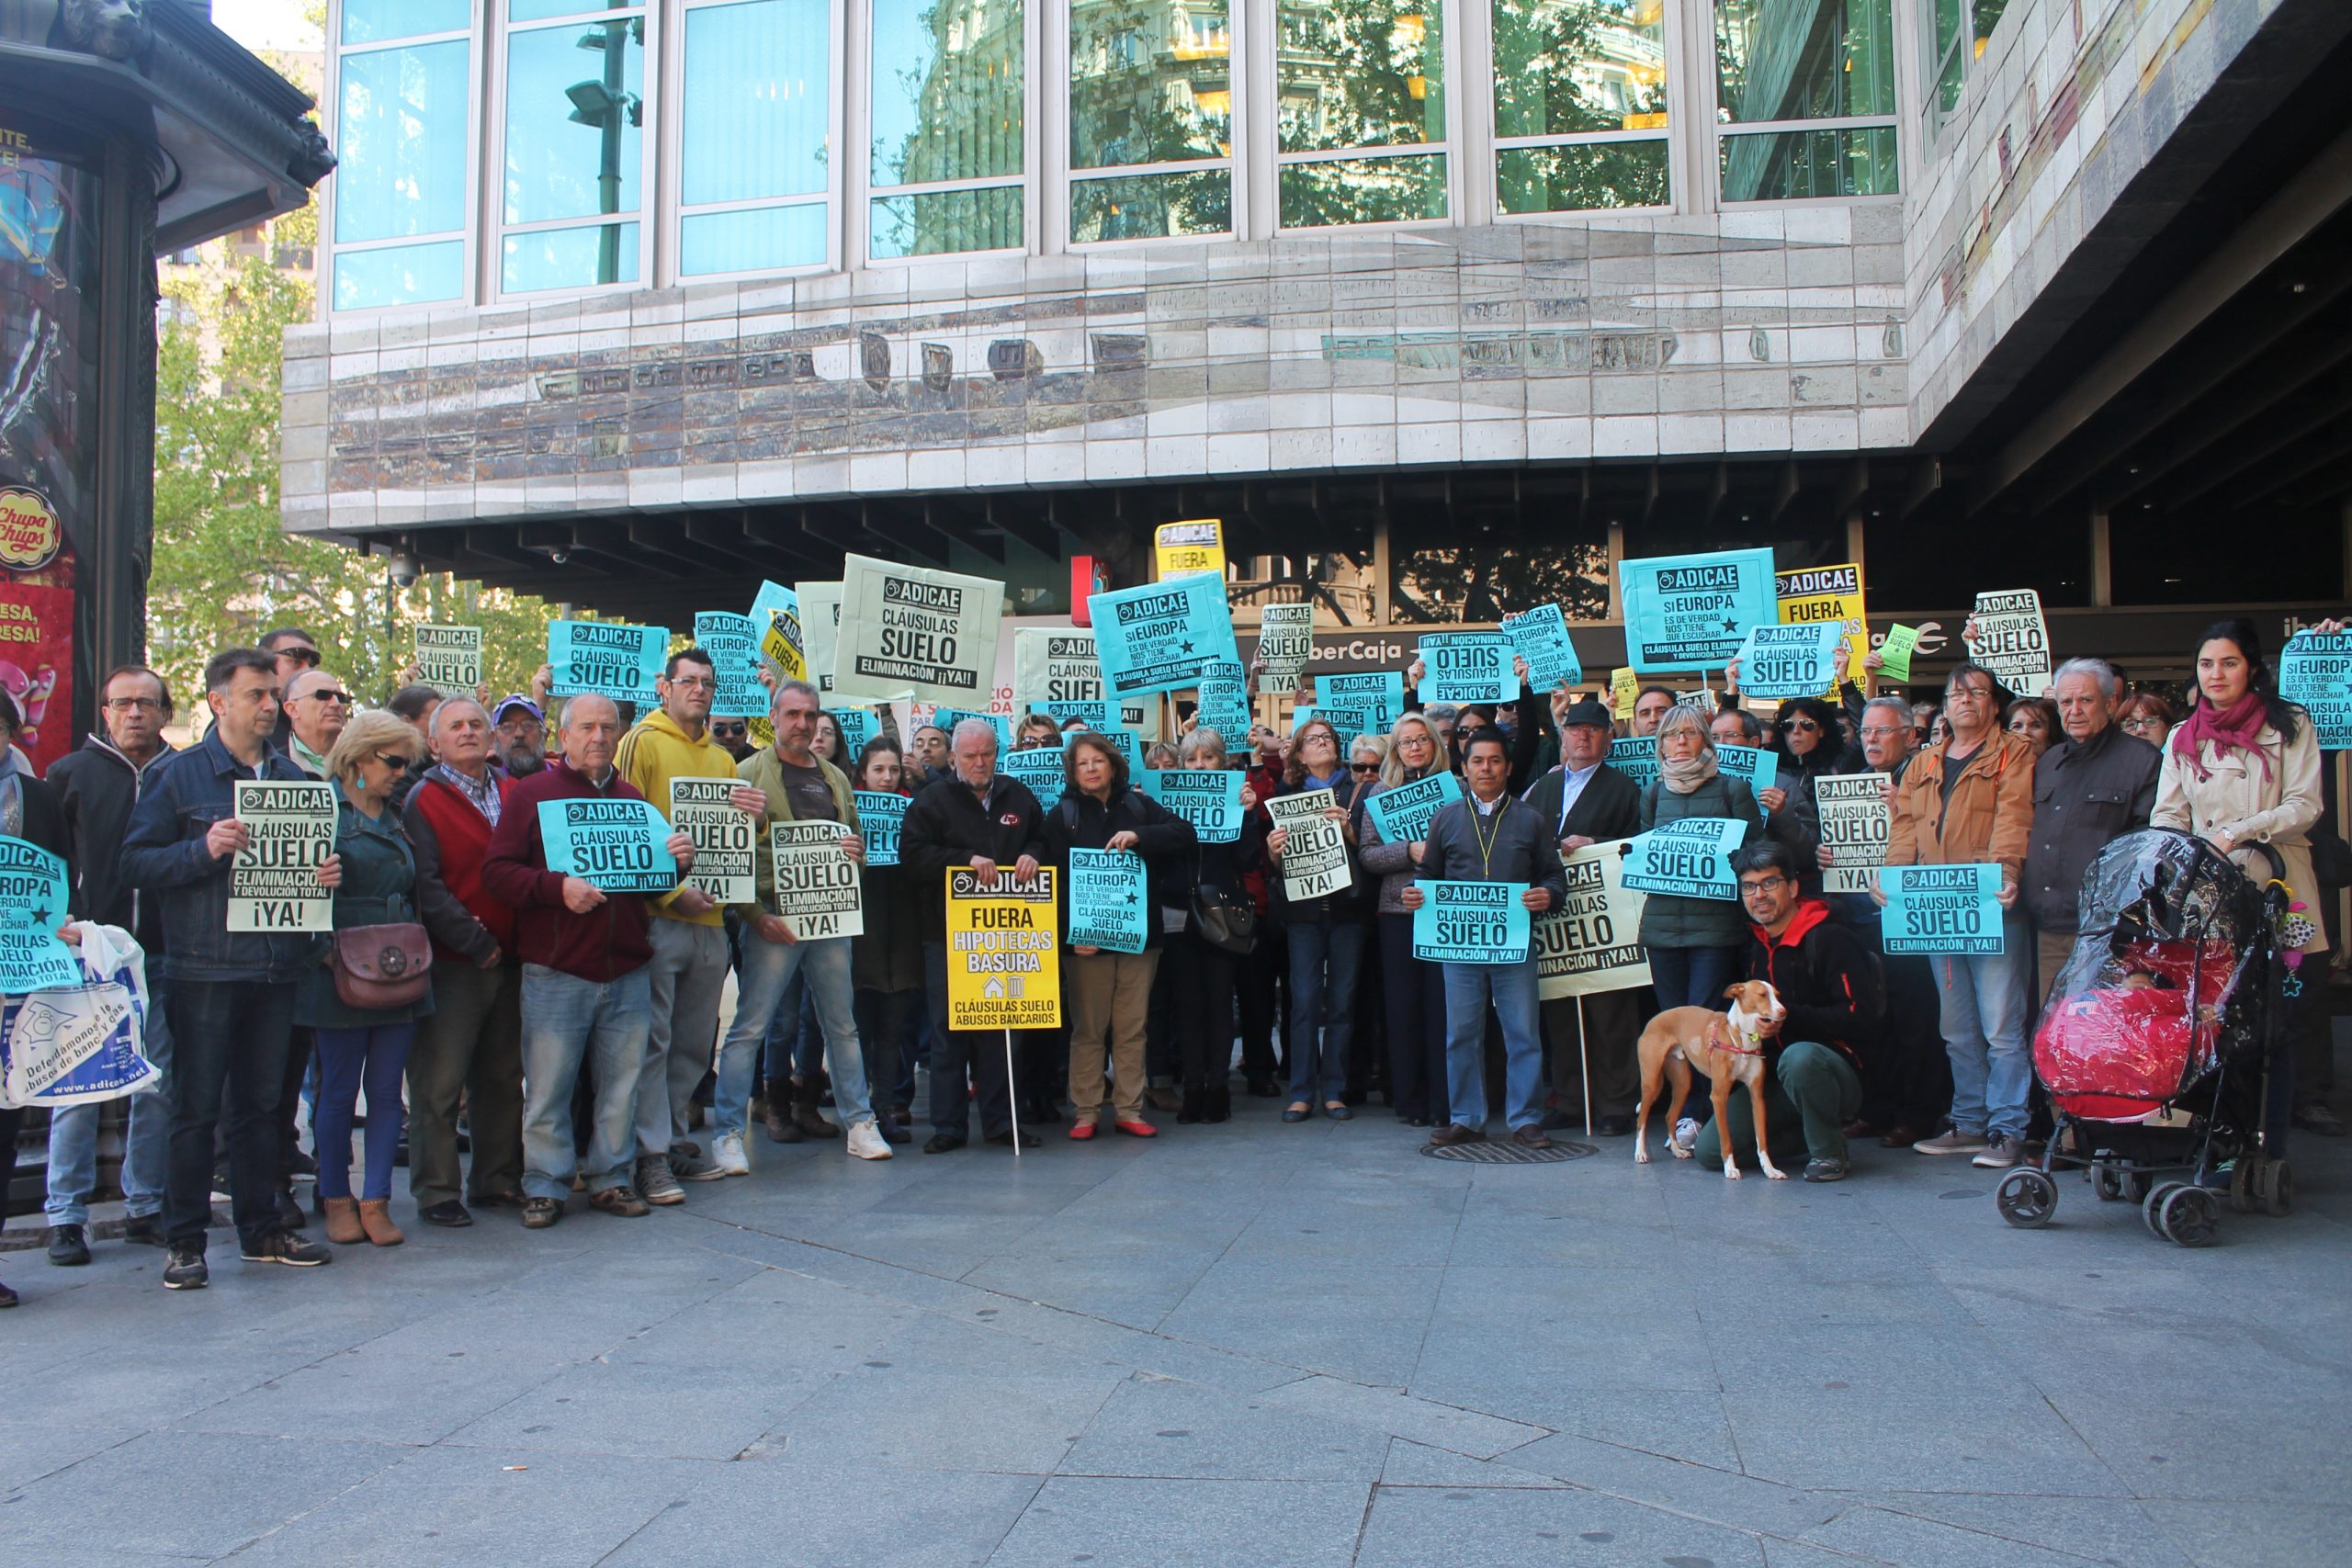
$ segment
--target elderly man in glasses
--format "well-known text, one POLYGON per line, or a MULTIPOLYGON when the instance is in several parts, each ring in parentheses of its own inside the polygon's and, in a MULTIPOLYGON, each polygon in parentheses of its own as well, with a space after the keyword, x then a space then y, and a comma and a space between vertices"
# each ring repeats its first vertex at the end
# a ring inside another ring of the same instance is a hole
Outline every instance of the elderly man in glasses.
MULTIPOLYGON (((1858 1113, 1862 1101, 1861 1056, 1880 1029, 1882 1007, 1873 968, 1852 927, 1832 919, 1823 899, 1801 897, 1799 855, 1786 844, 1763 840, 1740 851, 1734 860, 1740 897, 1749 925, 1742 978, 1772 984, 1787 1014, 1763 1032, 1769 1074, 1766 1103, 1770 1149, 1784 1163, 1804 1155, 1804 1179, 1815 1183, 1840 1180, 1849 1171, 1844 1124, 1858 1113)), ((1724 1135, 1732 1137, 1735 1155, 1754 1156, 1756 1131, 1748 1097, 1736 1094, 1726 1109, 1727 1130, 1712 1121, 1702 1132, 1693 1155, 1699 1161, 1721 1163, 1724 1135)))
POLYGON ((345 727, 353 710, 353 696, 336 678, 320 669, 303 669, 284 684, 284 705, 290 722, 282 750, 312 778, 328 779, 326 758, 345 727))

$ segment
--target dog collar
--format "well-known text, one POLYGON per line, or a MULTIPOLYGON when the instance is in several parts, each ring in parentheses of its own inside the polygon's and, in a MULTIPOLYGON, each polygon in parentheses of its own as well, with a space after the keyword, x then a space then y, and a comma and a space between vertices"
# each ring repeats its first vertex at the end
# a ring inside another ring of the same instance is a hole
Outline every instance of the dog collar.
POLYGON ((1760 1037, 1754 1035, 1743 1035, 1726 1027, 1726 1038, 1720 1047, 1734 1054, 1761 1055, 1763 1052, 1760 1037), (1740 1044, 1741 1040, 1755 1042, 1751 1044, 1740 1044))

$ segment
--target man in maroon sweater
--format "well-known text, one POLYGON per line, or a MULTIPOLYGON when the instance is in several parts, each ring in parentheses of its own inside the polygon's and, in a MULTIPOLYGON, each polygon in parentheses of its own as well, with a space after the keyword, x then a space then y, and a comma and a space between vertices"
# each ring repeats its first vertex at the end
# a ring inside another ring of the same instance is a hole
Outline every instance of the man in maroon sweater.
MULTIPOLYGON (((540 802, 568 798, 642 799, 612 766, 622 728, 616 705, 602 696, 576 696, 565 703, 560 728, 561 758, 536 775, 517 782, 504 799, 481 872, 484 889, 516 911, 515 947, 523 964, 522 1052, 526 1086, 522 1219, 527 1228, 548 1228, 561 1219, 577 1164, 571 1115, 574 1088, 584 1059, 594 1081, 594 1124, 582 1171, 593 1208, 632 1218, 650 1211, 630 1183, 638 1080, 650 1031, 650 993, 646 967, 651 957, 645 895, 603 892, 586 880, 549 872, 537 814, 540 802)), ((691 839, 677 831, 666 842, 683 877, 694 862, 691 839)))

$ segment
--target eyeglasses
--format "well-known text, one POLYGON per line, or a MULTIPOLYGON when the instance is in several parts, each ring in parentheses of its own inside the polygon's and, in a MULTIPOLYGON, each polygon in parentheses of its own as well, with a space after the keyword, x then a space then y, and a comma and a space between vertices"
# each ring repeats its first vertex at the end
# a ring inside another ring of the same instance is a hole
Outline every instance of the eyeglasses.
POLYGON ((320 702, 349 706, 356 701, 351 694, 340 690, 330 689, 309 692, 293 700, 315 700, 320 702))
POLYGON ((681 676, 666 677, 668 684, 686 690, 715 689, 716 683, 715 678, 708 676, 681 676))
POLYGON ((1951 687, 1947 694, 1947 701, 1965 700, 1975 702, 1990 702, 1993 695, 1990 688, 1973 684, 1959 684, 1951 687))
POLYGON ((1742 880, 1739 886, 1742 897, 1751 897, 1774 893, 1788 884, 1788 879, 1778 875, 1751 881, 1742 880))
POLYGON ((2134 716, 2120 721, 2120 728, 2128 733, 2138 734, 2163 728, 2162 721, 2151 717, 2134 716))
POLYGON ((1914 727, 1871 726, 1865 726, 1860 732, 1862 737, 1871 739, 1891 739, 1911 731, 1914 727))
POLYGON ((1792 731, 1818 733, 1821 727, 1812 719, 1801 717, 1794 717, 1785 721, 1781 728, 1792 731))
POLYGON ((413 760, 404 754, 378 751, 373 753, 375 761, 394 774, 405 773, 415 765, 413 760))
POLYGON ((160 711, 163 705, 158 699, 141 696, 106 700, 103 706, 108 711, 127 714, 141 711, 160 711))

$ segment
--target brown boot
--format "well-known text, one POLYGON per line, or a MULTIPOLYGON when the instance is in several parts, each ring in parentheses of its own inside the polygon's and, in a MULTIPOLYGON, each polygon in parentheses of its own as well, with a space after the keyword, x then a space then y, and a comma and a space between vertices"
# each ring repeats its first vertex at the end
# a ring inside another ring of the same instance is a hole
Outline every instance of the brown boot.
POLYGON ((402 1232, 394 1224, 390 1216, 388 1200, 359 1201, 357 1211, 359 1224, 365 1235, 365 1239, 378 1247, 400 1246, 405 1239, 402 1232))
POLYGON ((763 1118, 765 1129, 772 1141, 789 1144, 803 1142, 806 1135, 792 1119, 793 1086, 788 1078, 772 1078, 767 1080, 763 1118))
POLYGON ((352 1198, 322 1198, 326 1237, 330 1242, 339 1245, 356 1244, 366 1239, 356 1205, 352 1198))
POLYGON ((841 1136, 841 1129, 824 1118, 819 1108, 820 1084, 813 1077, 796 1089, 792 1109, 792 1119, 799 1130, 808 1136, 820 1138, 835 1138, 841 1136))

